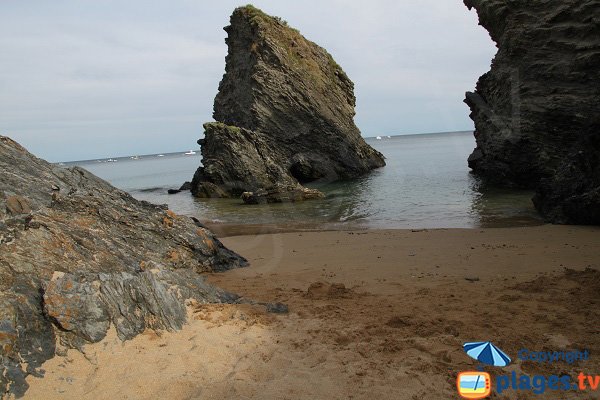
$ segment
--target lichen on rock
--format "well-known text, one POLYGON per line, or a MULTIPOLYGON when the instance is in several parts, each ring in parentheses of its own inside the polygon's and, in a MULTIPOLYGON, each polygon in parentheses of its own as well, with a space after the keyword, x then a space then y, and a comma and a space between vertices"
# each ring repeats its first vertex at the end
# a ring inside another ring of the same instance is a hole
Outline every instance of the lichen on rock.
POLYGON ((327 182, 358 177, 371 170, 385 165, 384 157, 365 142, 353 121, 355 104, 354 84, 327 51, 305 38, 279 18, 270 16, 252 6, 236 8, 231 17, 230 25, 226 27, 228 52, 226 59, 226 72, 219 86, 219 91, 215 99, 213 117, 217 122, 204 124, 205 137, 199 140, 202 149, 203 163, 194 176, 191 189, 194 195, 204 197, 211 191, 206 188, 206 183, 215 184, 231 197, 246 192, 290 190, 295 193, 269 197, 271 201, 293 201, 318 197, 312 192, 303 190, 302 184, 318 181, 327 182))

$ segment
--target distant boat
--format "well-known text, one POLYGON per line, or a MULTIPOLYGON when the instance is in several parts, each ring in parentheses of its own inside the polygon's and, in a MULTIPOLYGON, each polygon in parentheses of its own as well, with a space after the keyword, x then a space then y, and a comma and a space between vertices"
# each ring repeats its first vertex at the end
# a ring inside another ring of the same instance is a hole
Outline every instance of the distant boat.
POLYGON ((184 153, 184 155, 195 155, 196 153, 195 151, 191 150, 188 152, 184 153))
POLYGON ((377 136, 376 139, 376 140, 380 140, 383 138, 381 136, 377 136))
POLYGON ((164 157, 164 155, 163 154, 159 154, 159 155, 156 156, 158 157, 164 157))
POLYGON ((133 159, 131 160, 137 160, 141 158, 138 156, 133 156, 129 158, 133 159))
POLYGON ((391 139, 391 136, 387 136, 388 139, 391 139))
POLYGON ((111 158, 106 161, 108 162, 116 162, 119 160, 115 159, 113 159, 111 158))

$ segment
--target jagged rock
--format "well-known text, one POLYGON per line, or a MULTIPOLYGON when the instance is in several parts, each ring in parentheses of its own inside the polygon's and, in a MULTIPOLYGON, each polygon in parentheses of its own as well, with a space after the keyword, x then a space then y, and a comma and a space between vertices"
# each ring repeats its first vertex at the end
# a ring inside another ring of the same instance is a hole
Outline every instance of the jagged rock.
POLYGON ((301 184, 316 181, 329 181, 354 178, 386 164, 383 156, 364 142, 353 120, 355 103, 353 84, 341 68, 324 49, 309 41, 279 18, 270 16, 251 6, 236 8, 231 17, 230 26, 226 27, 228 51, 226 59, 226 71, 215 99, 213 116, 217 122, 204 124, 205 138, 198 141, 204 158, 192 182, 192 194, 198 195, 204 192, 202 185, 206 182, 217 185, 230 196, 238 196, 245 192, 272 191, 291 187, 291 193, 281 193, 280 199, 298 199, 296 194, 304 189, 301 184))
POLYGON ((492 63, 491 70, 480 78, 474 93, 467 93, 465 101, 471 109, 471 118, 475 121, 477 147, 469 159, 469 165, 475 173, 495 184, 533 189, 537 190, 534 200, 536 207, 548 221, 559 223, 600 224, 600 182, 598 166, 600 119, 598 108, 600 101, 600 0, 548 0, 532 2, 516 0, 464 0, 466 5, 477 10, 481 25, 487 29, 499 50, 492 63))
POLYGON ((279 184, 290 187, 299 186, 295 180, 271 157, 272 153, 269 148, 264 136, 243 128, 239 128, 219 123, 206 123, 204 144, 201 148, 203 156, 203 167, 198 169, 192 182, 192 193, 198 197, 202 197, 203 193, 208 194, 203 197, 224 197, 211 195, 222 193, 226 196, 231 195, 238 196, 247 191, 253 191, 279 184))
POLYGON ((142 332, 147 328, 173 330, 180 329, 186 319, 185 300, 190 299, 200 300, 204 302, 216 302, 231 303, 239 299, 235 295, 221 291, 205 283, 200 275, 188 270, 171 271, 160 264, 147 263, 143 271, 135 273, 121 272, 108 274, 104 273, 85 273, 79 272, 68 274, 56 273, 46 288, 43 296, 45 311, 61 329, 89 342, 96 342, 104 338, 111 322, 115 325, 117 335, 123 340, 130 339, 142 332))
POLYGON ((232 197, 228 193, 224 191, 221 187, 215 184, 208 182, 202 182, 196 186, 193 193, 196 197, 201 198, 227 198, 232 197))
POLYGON ((185 321, 185 299, 194 299, 199 302, 238 302, 238 297, 206 284, 200 273, 208 271, 222 271, 247 265, 246 260, 224 247, 212 233, 190 218, 179 216, 161 206, 138 201, 81 168, 60 168, 35 157, 9 138, 0 136, 0 399, 7 392, 16 397, 22 396, 27 387, 25 379, 28 374, 41 374, 40 365, 55 354, 57 341, 77 348, 88 342, 101 340, 112 323, 122 339, 130 338, 147 328, 164 329, 178 329, 185 321))
POLYGON ((269 190, 261 189, 255 192, 246 192, 242 193, 241 198, 246 204, 256 204, 279 203, 283 203, 294 202, 324 198, 324 194, 318 190, 314 189, 305 188, 301 186, 285 187, 278 186, 269 190))

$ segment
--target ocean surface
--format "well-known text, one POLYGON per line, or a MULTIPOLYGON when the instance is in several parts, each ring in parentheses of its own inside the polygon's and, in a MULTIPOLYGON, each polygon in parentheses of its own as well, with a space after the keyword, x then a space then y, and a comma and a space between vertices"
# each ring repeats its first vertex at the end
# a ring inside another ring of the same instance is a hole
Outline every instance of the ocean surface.
POLYGON ((354 181, 309 186, 318 188, 326 194, 326 199, 291 204, 245 205, 238 199, 194 199, 188 191, 169 196, 167 189, 180 187, 183 182, 190 181, 196 169, 201 163, 200 150, 194 154, 176 153, 144 156, 74 162, 66 165, 79 165, 139 199, 167 205, 175 212, 192 216, 213 224, 231 224, 266 225, 312 229, 409 228, 467 228, 497 226, 520 226, 540 224, 540 220, 531 202, 532 191, 502 190, 486 187, 470 173, 466 160, 475 145, 472 132, 446 133, 384 137, 380 140, 367 138, 367 142, 386 156, 387 166, 354 181))

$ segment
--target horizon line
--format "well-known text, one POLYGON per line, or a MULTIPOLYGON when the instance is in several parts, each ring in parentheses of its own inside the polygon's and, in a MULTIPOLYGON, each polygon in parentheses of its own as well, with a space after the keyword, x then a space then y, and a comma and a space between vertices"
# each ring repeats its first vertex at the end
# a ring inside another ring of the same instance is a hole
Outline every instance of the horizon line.
MULTIPOLYGON (((161 155, 161 154, 167 156, 177 154, 184 154, 186 150, 177 151, 164 153, 133 154, 131 154, 118 156, 98 157, 87 159, 60 161, 54 162, 51 164, 68 164, 87 163, 101 161, 105 161, 111 159, 128 159, 132 157, 149 157, 161 155)), ((390 135, 382 134, 378 136, 384 137, 391 136, 389 137, 414 136, 437 135, 472 132, 472 130, 459 130, 457 131, 431 132, 421 133, 406 133, 390 135)), ((376 139, 376 136, 369 136, 367 137, 363 137, 363 139, 376 139)), ((200 148, 199 147, 191 149, 195 151, 200 148)))

